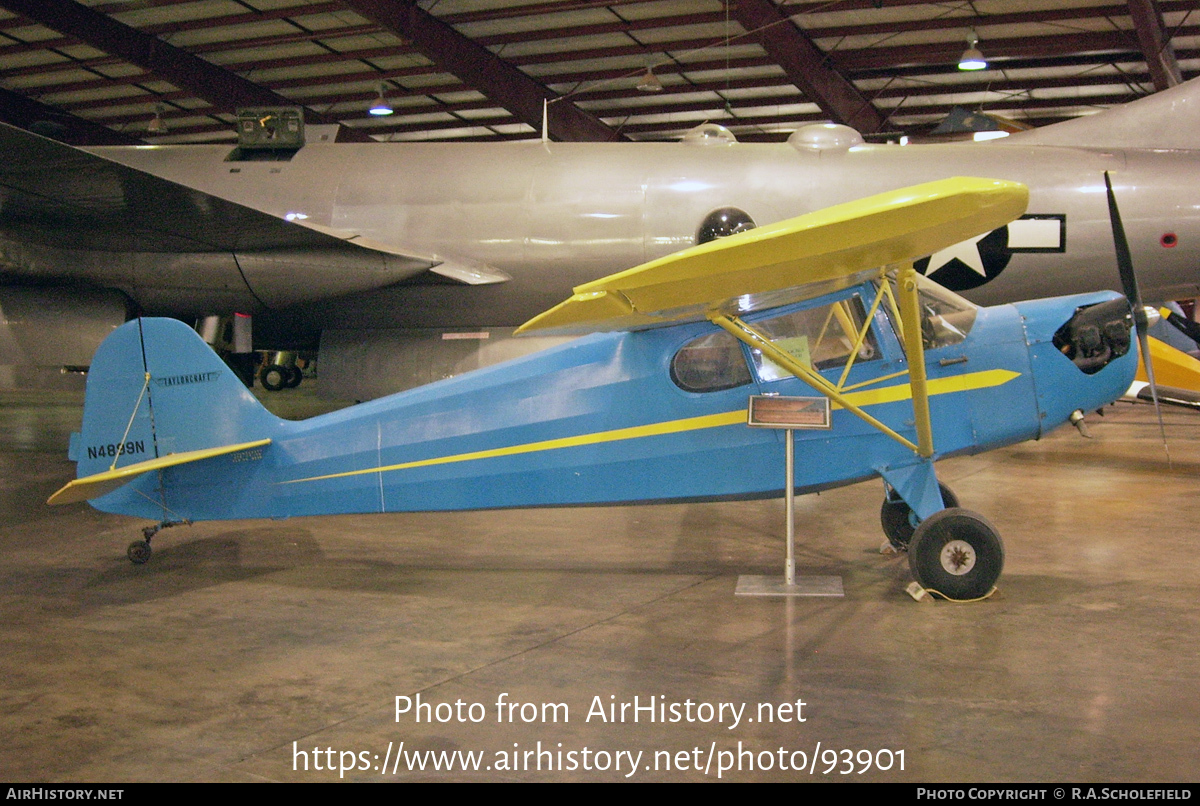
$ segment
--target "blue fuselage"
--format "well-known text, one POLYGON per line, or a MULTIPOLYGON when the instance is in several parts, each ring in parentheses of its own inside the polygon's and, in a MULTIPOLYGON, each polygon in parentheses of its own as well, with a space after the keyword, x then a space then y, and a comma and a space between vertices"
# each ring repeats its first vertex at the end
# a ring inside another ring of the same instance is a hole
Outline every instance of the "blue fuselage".
MULTIPOLYGON (((704 322, 642 331, 592 335, 530 356, 302 422, 277 421, 244 394, 223 403, 217 384, 152 388, 153 421, 139 417, 123 439, 151 441, 159 453, 270 437, 269 447, 152 472, 93 502, 100 509, 157 519, 164 516, 197 520, 325 514, 573 505, 781 495, 783 488, 783 432, 746 426, 747 399, 753 394, 816 395, 794 376, 763 382, 748 349, 738 346, 750 369, 749 382, 716 391, 688 392, 673 379, 670 363, 680 348, 716 327, 704 322), (206 433, 203 418, 220 418, 220 434, 206 433)), ((965 341, 926 352, 936 457, 973 453, 1039 436, 1066 421, 1073 410, 1092 410, 1119 397, 1132 381, 1136 350, 1091 375, 1083 374, 1050 340, 1078 307, 1113 298, 1105 293, 980 309, 965 341)), ((801 493, 864 480, 913 460, 912 451, 835 405, 831 430, 796 431, 796 484, 801 493)), ((902 435, 916 441, 909 383, 901 375, 849 392, 855 403, 902 435)), ((853 365, 844 388, 905 371, 906 359, 890 319, 881 309, 872 322, 875 353, 853 365)), ((190 349, 172 342, 194 336, 171 329, 160 348, 146 330, 145 360, 152 375, 190 349)), ((112 459, 80 457, 80 476, 106 469, 112 459)), ((101 427, 85 419, 84 444, 101 427)), ((121 442, 121 430, 98 441, 121 442)), ((793 308, 829 303, 822 297, 793 308)), ((836 383, 841 368, 823 373, 836 383)), ((107 419, 126 424, 115 412, 107 419)))

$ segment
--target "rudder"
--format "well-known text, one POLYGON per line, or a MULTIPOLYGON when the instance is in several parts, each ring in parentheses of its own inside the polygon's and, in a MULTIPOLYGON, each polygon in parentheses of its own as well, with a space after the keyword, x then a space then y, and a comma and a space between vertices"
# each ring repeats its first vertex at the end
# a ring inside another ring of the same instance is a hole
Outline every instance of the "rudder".
POLYGON ((209 346, 188 326, 173 319, 145 318, 130 321, 113 331, 96 351, 88 376, 82 430, 71 451, 78 464, 79 478, 162 456, 224 446, 270 436, 276 432, 279 420, 268 413, 209 346))

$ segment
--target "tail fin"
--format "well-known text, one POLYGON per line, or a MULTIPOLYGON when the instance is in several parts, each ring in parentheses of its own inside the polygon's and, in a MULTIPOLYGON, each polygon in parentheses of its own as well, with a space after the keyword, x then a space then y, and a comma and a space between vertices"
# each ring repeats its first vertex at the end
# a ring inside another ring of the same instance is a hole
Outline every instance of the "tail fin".
POLYGON ((1176 86, 1102 112, 1015 134, 1004 141, 1016 145, 1076 146, 1106 148, 1165 149, 1200 149, 1200 79, 1193 79, 1176 86))
POLYGON ((194 460, 266 439, 278 432, 281 421, 266 411, 209 346, 188 326, 172 319, 137 319, 118 327, 98 348, 89 371, 82 430, 72 441, 71 458, 77 462, 79 480, 101 475, 116 478, 115 472, 127 467, 136 476, 139 464, 147 470, 194 460))

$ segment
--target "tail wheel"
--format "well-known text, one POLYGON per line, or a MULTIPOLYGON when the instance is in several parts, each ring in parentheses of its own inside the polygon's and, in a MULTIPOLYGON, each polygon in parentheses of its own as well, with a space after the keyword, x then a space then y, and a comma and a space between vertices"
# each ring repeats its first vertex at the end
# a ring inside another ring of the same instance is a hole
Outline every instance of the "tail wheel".
POLYGON ((152 551, 149 541, 139 540, 131 543, 128 547, 127 552, 127 556, 130 561, 135 564, 144 564, 149 561, 152 551))
POLYGON ((922 587, 952 599, 975 599, 985 596, 992 590, 1002 571, 1004 560, 1003 544, 995 527, 979 514, 959 508, 950 508, 938 512, 918 524, 909 547, 909 564, 915 579, 922 587))
POLYGON ((259 379, 263 387, 270 391, 278 391, 284 388, 290 376, 287 368, 277 364, 272 364, 263 368, 259 374, 259 379))
MULTIPOLYGON (((880 516, 883 532, 892 546, 899 550, 904 550, 908 548, 919 522, 909 505, 897 496, 894 501, 890 492, 882 504, 880 516)), ((957 497, 949 487, 939 483, 939 487, 945 508, 956 508, 960 505, 957 497)))

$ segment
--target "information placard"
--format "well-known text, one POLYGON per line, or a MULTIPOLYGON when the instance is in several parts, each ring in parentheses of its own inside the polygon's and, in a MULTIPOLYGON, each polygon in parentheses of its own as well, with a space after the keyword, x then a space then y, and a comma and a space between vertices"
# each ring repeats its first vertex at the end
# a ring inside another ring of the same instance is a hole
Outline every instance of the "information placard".
POLYGON ((829 399, 824 397, 806 397, 753 395, 749 398, 748 425, 754 427, 793 429, 831 429, 831 411, 829 399))

